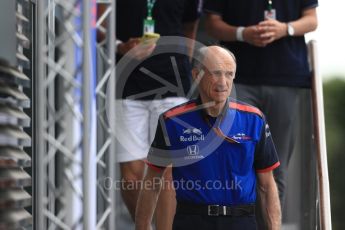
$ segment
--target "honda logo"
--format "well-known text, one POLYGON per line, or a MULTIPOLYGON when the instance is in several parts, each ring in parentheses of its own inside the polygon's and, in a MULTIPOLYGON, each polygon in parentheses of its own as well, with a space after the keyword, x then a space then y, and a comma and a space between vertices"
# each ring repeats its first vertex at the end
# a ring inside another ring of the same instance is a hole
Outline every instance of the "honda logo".
POLYGON ((192 156, 197 155, 199 154, 199 146, 197 145, 190 145, 186 147, 188 148, 187 149, 188 155, 194 155, 192 156))

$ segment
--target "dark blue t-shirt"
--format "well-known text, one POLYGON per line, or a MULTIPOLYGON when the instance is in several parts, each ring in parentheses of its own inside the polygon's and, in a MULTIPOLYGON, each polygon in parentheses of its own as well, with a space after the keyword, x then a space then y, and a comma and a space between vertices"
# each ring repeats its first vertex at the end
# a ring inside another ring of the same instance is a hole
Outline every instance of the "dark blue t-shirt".
MULTIPOLYGON (((235 82, 244 84, 267 85, 303 87, 310 87, 311 79, 310 81, 311 74, 308 62, 307 49, 304 36, 296 36, 292 37, 285 37, 270 44, 263 48, 253 46, 244 42, 227 42, 221 41, 221 44, 225 46, 234 53, 238 61, 237 72, 235 82)), ((234 26, 249 26, 257 24, 264 19, 264 12, 267 8, 269 2, 265 0, 206 0, 204 10, 208 13, 218 14, 222 16, 223 20, 227 23, 234 26)), ((306 9, 315 7, 319 4, 317 0, 286 0, 288 1, 273 0, 273 7, 276 11, 276 17, 278 21, 285 22, 290 22, 296 20, 301 17, 302 11, 306 9)))
POLYGON ((209 117, 200 106, 200 100, 194 100, 167 111, 160 118, 155 137, 148 156, 148 163, 151 167, 162 168, 172 163, 173 168, 173 181, 175 188, 177 201, 198 204, 238 205, 255 203, 256 197, 256 173, 267 172, 279 166, 279 162, 268 126, 261 112, 256 108, 231 99, 226 105, 221 115, 217 118, 209 117))
MULTIPOLYGON (((166 47, 171 53, 165 52, 159 55, 155 50, 152 55, 141 63, 134 60, 128 60, 129 65, 117 72, 118 79, 117 98, 127 98, 131 96, 135 99, 143 100, 156 98, 157 99, 163 98, 169 96, 184 96, 190 87, 191 69, 188 56, 187 49, 178 44, 172 47, 166 47), (144 73, 140 69, 147 70, 155 75, 144 73), (174 87, 166 87, 169 83, 178 88, 178 90, 174 87), (131 66, 137 66, 131 70, 131 66), (168 84, 165 84, 167 80, 168 84)), ((152 16, 155 21, 155 33, 159 33, 161 37, 164 36, 183 36, 183 23, 197 20, 201 13, 201 0, 156 0, 152 12, 152 16)), ((130 38, 143 36, 143 22, 147 15, 147 0, 118 0, 116 11, 116 38, 124 42, 130 38)), ((118 55, 117 60, 119 61, 122 57, 118 55)), ((159 40, 157 46, 162 45, 159 40)), ((178 43, 183 41, 175 41, 178 43)))

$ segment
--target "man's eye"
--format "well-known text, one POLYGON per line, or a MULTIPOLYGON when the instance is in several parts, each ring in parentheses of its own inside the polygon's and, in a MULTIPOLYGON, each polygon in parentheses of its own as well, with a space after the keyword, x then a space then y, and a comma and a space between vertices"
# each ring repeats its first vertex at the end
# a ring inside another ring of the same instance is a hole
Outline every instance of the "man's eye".
POLYGON ((221 71, 214 71, 213 74, 214 76, 219 77, 223 74, 222 73, 221 71))
POLYGON ((225 76, 227 78, 233 78, 234 76, 234 72, 230 71, 225 72, 221 71, 213 71, 212 74, 212 76, 216 77, 220 77, 225 76))
POLYGON ((227 72, 226 75, 227 78, 232 78, 234 76, 233 72, 227 72))

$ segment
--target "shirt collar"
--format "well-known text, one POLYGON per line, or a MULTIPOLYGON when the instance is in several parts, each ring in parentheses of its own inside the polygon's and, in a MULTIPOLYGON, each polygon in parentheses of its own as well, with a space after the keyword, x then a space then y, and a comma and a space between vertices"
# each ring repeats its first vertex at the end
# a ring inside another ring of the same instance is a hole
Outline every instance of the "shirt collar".
MULTIPOLYGON (((228 97, 220 114, 218 115, 215 124, 217 128, 220 124, 220 123, 226 115, 229 107, 229 104, 230 98, 228 97)), ((209 119, 211 116, 208 114, 206 109, 208 105, 207 104, 203 104, 200 95, 196 100, 197 105, 201 107, 200 111, 203 118, 209 119)))

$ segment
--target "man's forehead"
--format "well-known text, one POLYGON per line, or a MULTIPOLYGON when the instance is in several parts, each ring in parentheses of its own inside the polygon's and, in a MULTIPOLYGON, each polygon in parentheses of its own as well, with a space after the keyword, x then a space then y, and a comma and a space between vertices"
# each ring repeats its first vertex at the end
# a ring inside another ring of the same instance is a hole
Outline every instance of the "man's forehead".
POLYGON ((205 58, 208 59, 214 60, 221 59, 230 60, 235 62, 235 57, 230 52, 230 51, 224 49, 219 47, 210 47, 206 50, 205 54, 205 58))
POLYGON ((230 69, 235 68, 235 64, 233 62, 229 61, 223 61, 225 60, 221 61, 213 60, 214 61, 206 62, 205 64, 206 68, 211 69, 217 69, 217 68, 221 69, 225 68, 230 69))
POLYGON ((235 62, 232 57, 228 54, 223 54, 221 55, 206 55, 205 59, 204 60, 205 63, 216 64, 221 64, 225 63, 230 64, 235 64, 235 62))

